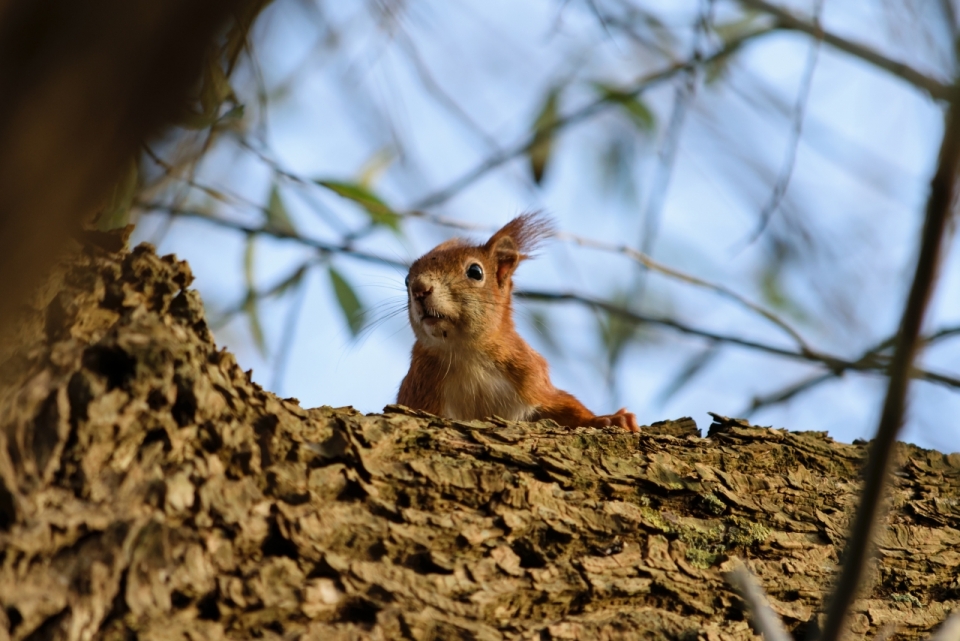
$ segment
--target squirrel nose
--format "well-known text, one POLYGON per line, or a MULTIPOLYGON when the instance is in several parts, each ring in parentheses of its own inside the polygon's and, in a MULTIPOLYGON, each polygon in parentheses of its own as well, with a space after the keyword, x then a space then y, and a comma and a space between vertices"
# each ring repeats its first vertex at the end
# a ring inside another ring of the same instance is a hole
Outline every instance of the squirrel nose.
POLYGON ((422 301, 428 297, 433 291, 433 286, 428 286, 421 282, 417 282, 412 286, 411 291, 415 300, 422 301))

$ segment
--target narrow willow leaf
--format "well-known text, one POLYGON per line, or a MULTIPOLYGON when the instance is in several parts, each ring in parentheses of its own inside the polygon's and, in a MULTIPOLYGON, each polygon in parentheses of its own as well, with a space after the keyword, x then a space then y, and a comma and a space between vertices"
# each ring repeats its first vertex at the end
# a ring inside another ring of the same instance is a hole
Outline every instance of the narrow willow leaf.
POLYGON ((366 188, 370 188, 375 182, 392 163, 396 159, 396 155, 392 149, 388 148, 384 148, 379 150, 368 160, 364 163, 359 172, 358 183, 366 188))
POLYGON ((219 122, 238 121, 242 120, 245 114, 245 106, 242 104, 237 104, 219 118, 219 122))
POLYGON ((316 184, 328 189, 342 197, 357 203, 365 210, 373 224, 388 227, 396 232, 400 232, 400 225, 401 217, 395 212, 381 199, 365 186, 355 183, 323 179, 315 179, 316 184))
POLYGON ((208 114, 190 110, 179 120, 179 125, 187 129, 194 130, 201 130, 209 127, 216 123, 217 119, 217 112, 215 111, 208 114))
MULTIPOLYGON (((748 36, 766 29, 763 25, 759 24, 763 15, 756 11, 746 11, 741 18, 728 22, 718 24, 714 26, 714 30, 723 42, 725 48, 730 48, 731 44, 748 36)), ((704 82, 708 85, 714 84, 725 76, 735 53, 740 47, 732 47, 732 50, 723 55, 716 56, 705 65, 705 73, 704 82)))
POLYGON ((266 344, 263 329, 259 317, 259 311, 255 292, 249 291, 242 308, 245 315, 247 316, 252 337, 257 348, 261 355, 266 356, 267 352, 266 344))
POLYGON ((267 352, 266 343, 259 315, 257 296, 254 280, 255 260, 255 244, 256 236, 248 234, 244 255, 244 275, 247 293, 242 308, 244 313, 247 317, 254 342, 261 355, 266 356, 267 352))
POLYGON ((234 96, 233 90, 217 57, 211 56, 204 69, 202 85, 200 95, 200 101, 202 110, 205 115, 219 111, 220 105, 226 100, 234 96))
MULTIPOLYGON (((199 95, 200 111, 189 110, 179 123, 184 127, 190 129, 204 129, 217 123, 220 118, 221 107, 225 101, 230 100, 236 103, 236 96, 223 69, 217 56, 210 56, 203 70, 202 81, 199 95)), ((232 119, 236 117, 236 106, 228 112, 232 119)))
POLYGON ((560 88, 556 87, 548 92, 533 127, 534 140, 527 152, 532 174, 536 183, 540 184, 551 156, 554 140, 554 130, 558 116, 558 107, 560 88))
POLYGON ((639 131, 647 133, 653 130, 656 124, 656 117, 646 104, 637 96, 627 91, 602 83, 594 83, 594 86, 604 101, 618 105, 639 131))
POLYGON ((128 224, 130 219, 130 212, 139 184, 139 165, 135 158, 129 161, 126 169, 120 180, 114 185, 106 204, 96 219, 97 228, 104 231, 121 228, 128 224))
POLYGON ((279 233, 285 235, 295 236, 297 232, 290 218, 279 191, 278 186, 275 182, 271 189, 265 214, 267 218, 265 228, 270 231, 279 233))
POLYGON ((364 324, 365 311, 360 301, 352 287, 346 279, 335 269, 331 267, 329 272, 337 301, 344 315, 352 335, 356 336, 362 328, 364 324))
POLYGON ((302 265, 283 281, 271 289, 271 296, 280 296, 299 285, 303 281, 303 277, 306 273, 310 265, 307 263, 302 265))
POLYGON ((740 39, 758 30, 760 20, 766 17, 758 11, 746 10, 741 17, 731 21, 715 24, 712 29, 720 38, 724 44, 740 39))

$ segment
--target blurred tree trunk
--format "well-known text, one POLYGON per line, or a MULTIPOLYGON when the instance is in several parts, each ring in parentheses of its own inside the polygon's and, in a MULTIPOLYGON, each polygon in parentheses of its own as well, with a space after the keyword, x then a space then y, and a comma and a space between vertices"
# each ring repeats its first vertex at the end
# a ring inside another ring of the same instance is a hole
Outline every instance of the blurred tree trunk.
POLYGON ((79 222, 103 205, 107 195, 142 142, 185 113, 188 94, 197 81, 204 56, 234 10, 263 2, 246 0, 95 0, 87 3, 70 0, 0 0, 0 275, 0 330, 64 248, 68 238, 79 226, 79 222))
MULTIPOLYGON (((766 429, 719 417, 702 440, 690 418, 656 424, 637 436, 612 430, 564 430, 550 424, 452 423, 390 407, 385 415, 363 416, 349 409, 301 409, 294 399, 281 399, 253 384, 229 353, 215 349, 187 265, 144 248, 113 254, 89 246, 58 271, 36 297, 0 369, 0 639, 532 639, 751 639, 737 599, 720 578, 734 555, 747 560, 796 634, 804 635, 834 574, 856 496, 865 447, 835 443, 823 434, 766 429)), ((903 638, 916 638, 960 606, 960 458, 904 445, 898 450, 903 467, 890 496, 894 505, 879 543, 880 557, 852 617, 854 633, 871 636, 893 623, 903 638)))

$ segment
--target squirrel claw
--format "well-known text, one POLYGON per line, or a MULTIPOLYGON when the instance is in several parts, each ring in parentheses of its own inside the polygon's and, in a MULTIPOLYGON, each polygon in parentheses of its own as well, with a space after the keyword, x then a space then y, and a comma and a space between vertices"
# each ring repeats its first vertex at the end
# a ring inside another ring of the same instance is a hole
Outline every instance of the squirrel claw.
POLYGON ((595 417, 593 422, 593 426, 598 427, 604 427, 615 426, 633 433, 639 432, 639 426, 634 414, 626 410, 626 408, 621 408, 615 414, 595 417))

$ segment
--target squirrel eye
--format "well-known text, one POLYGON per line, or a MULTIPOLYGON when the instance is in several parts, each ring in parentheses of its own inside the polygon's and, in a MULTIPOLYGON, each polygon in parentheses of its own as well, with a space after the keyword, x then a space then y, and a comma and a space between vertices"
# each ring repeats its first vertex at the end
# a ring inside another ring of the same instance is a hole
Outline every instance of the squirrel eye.
POLYGON ((467 269, 466 274, 468 278, 479 281, 483 279, 483 271, 482 266, 476 263, 472 263, 467 269))
POLYGON ((405 278, 405 286, 409 288, 410 279, 408 274, 405 278))

